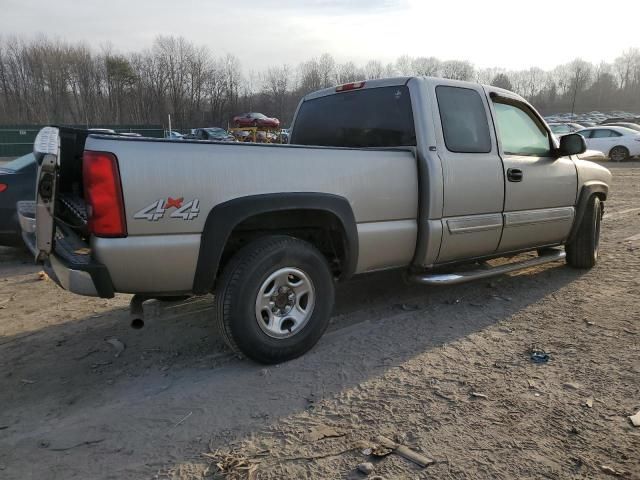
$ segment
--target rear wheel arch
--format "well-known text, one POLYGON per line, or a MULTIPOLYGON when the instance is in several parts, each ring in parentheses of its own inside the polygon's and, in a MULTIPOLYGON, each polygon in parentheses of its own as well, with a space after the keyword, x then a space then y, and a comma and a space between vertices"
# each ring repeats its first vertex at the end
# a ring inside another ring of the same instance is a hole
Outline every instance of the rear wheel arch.
POLYGON ((235 252, 245 244, 263 235, 285 234, 306 240, 327 255, 334 254, 340 259, 339 277, 343 279, 350 277, 355 271, 358 258, 358 237, 355 217, 347 199, 337 195, 312 192, 292 192, 255 195, 237 198, 215 206, 208 214, 203 230, 193 287, 194 293, 203 294, 211 291, 222 268, 235 252))

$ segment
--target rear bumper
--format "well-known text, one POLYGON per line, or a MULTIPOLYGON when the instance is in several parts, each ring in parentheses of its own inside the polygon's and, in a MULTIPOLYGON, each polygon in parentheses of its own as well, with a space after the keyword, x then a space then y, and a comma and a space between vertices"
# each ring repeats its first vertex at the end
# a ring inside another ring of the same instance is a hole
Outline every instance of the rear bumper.
POLYGON ((56 236, 54 250, 45 263, 45 270, 54 281, 64 289, 80 295, 107 298, 113 298, 114 290, 111 278, 106 267, 92 258, 90 250, 87 245, 71 233, 62 231, 59 227, 56 236))

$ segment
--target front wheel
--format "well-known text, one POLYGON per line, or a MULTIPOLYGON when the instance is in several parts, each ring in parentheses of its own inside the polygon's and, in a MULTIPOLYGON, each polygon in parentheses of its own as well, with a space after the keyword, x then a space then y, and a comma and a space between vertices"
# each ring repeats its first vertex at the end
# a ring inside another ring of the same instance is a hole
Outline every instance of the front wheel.
POLYGON ((565 246, 567 263, 574 268, 580 268, 584 269, 593 267, 596 264, 598 257, 600 229, 602 214, 602 204, 600 199, 594 195, 589 199, 589 203, 577 231, 575 238, 570 243, 565 246))
POLYGON ((315 247, 304 241, 289 236, 270 236, 255 241, 242 249, 233 257, 225 269, 215 292, 216 318, 219 329, 230 348, 260 363, 271 364, 286 361, 302 355, 314 346, 327 328, 334 303, 334 289, 333 278, 327 260, 315 247))

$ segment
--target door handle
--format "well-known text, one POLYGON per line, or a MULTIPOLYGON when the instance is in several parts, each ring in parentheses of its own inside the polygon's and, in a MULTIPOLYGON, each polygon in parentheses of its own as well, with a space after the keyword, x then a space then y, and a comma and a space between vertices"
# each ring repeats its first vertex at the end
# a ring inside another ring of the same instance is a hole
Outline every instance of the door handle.
POLYGON ((523 178, 523 173, 521 169, 513 168, 509 168, 507 171, 507 177, 508 181, 513 182, 521 182, 523 178))

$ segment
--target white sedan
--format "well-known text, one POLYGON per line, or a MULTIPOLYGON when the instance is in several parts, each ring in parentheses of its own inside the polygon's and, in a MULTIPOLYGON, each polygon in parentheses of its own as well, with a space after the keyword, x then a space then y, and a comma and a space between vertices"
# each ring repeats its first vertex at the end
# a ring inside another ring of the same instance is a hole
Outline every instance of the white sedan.
POLYGON ((601 151, 611 160, 617 162, 626 160, 634 156, 640 155, 640 132, 635 131, 624 127, 604 126, 596 127, 586 128, 577 132, 585 138, 587 149, 601 151))

